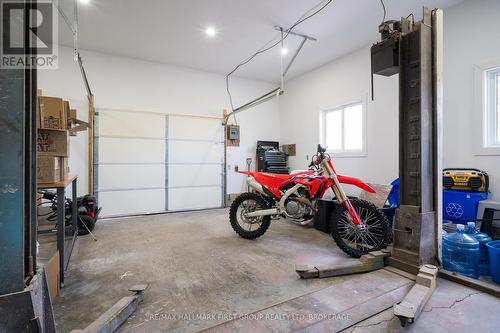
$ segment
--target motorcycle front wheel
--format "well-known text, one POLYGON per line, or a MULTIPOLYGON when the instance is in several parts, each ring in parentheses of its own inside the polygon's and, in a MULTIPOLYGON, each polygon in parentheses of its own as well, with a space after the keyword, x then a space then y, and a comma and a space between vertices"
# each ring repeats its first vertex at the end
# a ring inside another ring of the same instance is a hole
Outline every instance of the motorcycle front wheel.
POLYGON ((260 196, 254 193, 243 193, 234 200, 230 208, 230 222, 233 229, 240 237, 247 239, 254 239, 263 235, 267 230, 270 224, 270 216, 250 217, 244 216, 248 213, 268 208, 266 201, 260 196))
POLYGON ((350 199, 351 203, 361 220, 361 225, 355 225, 352 221, 345 206, 341 205, 333 212, 330 221, 331 232, 332 236, 339 248, 352 257, 358 258, 369 252, 384 249, 389 243, 391 232, 388 221, 384 214, 368 201, 356 199, 350 199))

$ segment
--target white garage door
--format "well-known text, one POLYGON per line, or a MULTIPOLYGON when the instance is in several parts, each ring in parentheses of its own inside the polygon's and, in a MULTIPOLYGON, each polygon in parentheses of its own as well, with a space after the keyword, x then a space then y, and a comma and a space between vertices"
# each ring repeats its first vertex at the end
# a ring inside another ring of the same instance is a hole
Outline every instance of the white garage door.
POLYGON ((101 216, 106 217, 222 207, 223 133, 220 119, 133 111, 99 110, 98 135, 98 182, 97 186, 99 205, 103 207, 101 216))

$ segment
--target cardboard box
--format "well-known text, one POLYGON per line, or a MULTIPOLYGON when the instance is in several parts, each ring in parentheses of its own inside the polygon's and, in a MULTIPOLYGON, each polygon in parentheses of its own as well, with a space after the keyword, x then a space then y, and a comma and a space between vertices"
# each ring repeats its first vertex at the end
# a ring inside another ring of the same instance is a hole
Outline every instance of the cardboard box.
POLYGON ((68 178, 69 171, 69 167, 68 158, 63 157, 37 156, 37 181, 44 184, 51 183, 55 183, 63 180, 68 178))
POLYGON ((70 109, 69 102, 64 100, 63 101, 64 114, 66 115, 65 120, 66 118, 66 129, 69 129, 71 127, 70 116, 70 109))
POLYGON ((282 151, 289 156, 296 156, 296 145, 294 144, 288 144, 286 145, 282 145, 282 151))
MULTIPOLYGON (((65 104, 61 98, 53 97, 42 96, 38 96, 38 101, 40 116, 40 124, 39 128, 46 129, 67 129, 67 117, 65 108, 65 104)), ((69 109, 69 103, 68 106, 69 109)))
POLYGON ((75 121, 77 117, 77 111, 74 109, 69 109, 68 114, 67 112, 68 117, 67 119, 68 121, 68 125, 67 126, 69 130, 75 122, 75 121))
POLYGON ((52 302, 53 302, 57 296, 59 291, 60 281, 60 272, 59 255, 59 251, 57 251, 46 264, 44 267, 45 272, 49 291, 49 295, 52 302))
POLYGON ((69 157, 69 132, 66 130, 59 130, 39 129, 37 135, 37 151, 40 156, 54 156, 69 157))
POLYGON ((61 176, 62 172, 61 167, 61 157, 55 157, 37 156, 37 179, 38 183, 55 183, 61 181, 61 176))
POLYGON ((68 178, 69 170, 68 158, 62 157, 60 157, 60 176, 61 180, 64 180, 68 178))

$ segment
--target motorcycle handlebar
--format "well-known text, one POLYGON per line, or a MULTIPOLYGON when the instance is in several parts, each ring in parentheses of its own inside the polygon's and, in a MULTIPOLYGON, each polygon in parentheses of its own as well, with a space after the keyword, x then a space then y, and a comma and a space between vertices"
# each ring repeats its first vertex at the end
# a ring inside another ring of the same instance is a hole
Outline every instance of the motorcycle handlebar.
POLYGON ((324 149, 320 144, 318 144, 317 149, 317 154, 313 155, 311 162, 308 167, 309 168, 313 167, 322 163, 322 162, 328 154, 324 154, 327 150, 326 146, 324 149))

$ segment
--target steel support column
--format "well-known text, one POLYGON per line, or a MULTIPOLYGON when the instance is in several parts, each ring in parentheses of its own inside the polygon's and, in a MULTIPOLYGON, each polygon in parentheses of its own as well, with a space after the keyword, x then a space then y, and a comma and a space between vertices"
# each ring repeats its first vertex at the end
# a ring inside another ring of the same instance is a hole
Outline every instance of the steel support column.
POLYGON ((2 97, 0 103, 0 162, 2 171, 0 173, 0 251, 1 255, 0 270, 0 294, 4 294, 21 291, 24 287, 24 274, 25 270, 24 255, 24 237, 25 205, 24 201, 25 189, 25 177, 24 173, 25 163, 24 138, 25 133, 24 100, 24 70, 6 70, 0 69, 0 93, 2 97))
POLYGON ((388 260, 390 264, 415 274, 423 263, 437 263, 439 244, 438 238, 440 227, 440 180, 441 136, 440 132, 442 107, 440 74, 442 62, 437 61, 442 50, 442 40, 436 40, 436 31, 440 31, 442 23, 440 12, 432 12, 424 7, 423 21, 416 23, 411 31, 402 35, 399 42, 400 120, 399 160, 400 194, 400 208, 396 214, 394 244, 392 257, 388 260))
MULTIPOLYGON (((32 204, 34 204, 36 180, 33 176, 36 169, 36 161, 33 143, 36 137, 35 116, 36 102, 32 96, 36 96, 36 73, 36 69, 10 69, 0 68, 0 161, 1 165, 0 180, 0 282, 0 294, 16 292, 23 290, 27 278, 33 276, 35 266, 36 240, 34 235, 35 227, 33 226, 35 213, 32 204)), ((24 10, 25 16, 19 28, 24 30, 25 37, 28 33, 28 11, 24 10)), ((25 38, 25 50, 29 45, 29 39, 25 38)), ((0 0, 0 6, 5 1, 0 0)))

